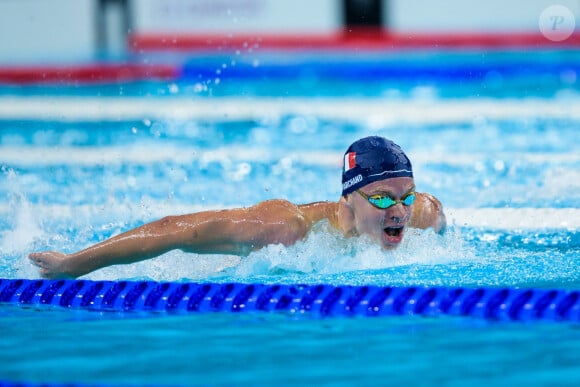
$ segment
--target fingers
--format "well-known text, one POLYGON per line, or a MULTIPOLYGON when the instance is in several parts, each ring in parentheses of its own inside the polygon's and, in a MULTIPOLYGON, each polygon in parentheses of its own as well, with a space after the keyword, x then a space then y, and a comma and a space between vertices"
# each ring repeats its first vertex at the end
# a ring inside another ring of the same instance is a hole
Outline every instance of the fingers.
POLYGON ((44 263, 45 263, 43 258, 46 256, 46 253, 32 253, 28 255, 30 261, 35 265, 41 268, 43 268, 45 267, 44 263))
POLYGON ((39 272, 42 277, 48 279, 73 278, 62 270, 63 261, 66 257, 66 254, 53 251, 47 251, 43 252, 30 253, 28 257, 32 264, 40 268, 39 272))
POLYGON ((41 267, 42 262, 40 253, 30 253, 28 257, 31 262, 35 265, 39 267, 41 267))
POLYGON ((42 277, 48 279, 54 279, 55 275, 53 265, 50 258, 54 258, 55 252, 41 252, 39 253, 30 253, 28 257, 32 264, 40 268, 39 272, 42 277))

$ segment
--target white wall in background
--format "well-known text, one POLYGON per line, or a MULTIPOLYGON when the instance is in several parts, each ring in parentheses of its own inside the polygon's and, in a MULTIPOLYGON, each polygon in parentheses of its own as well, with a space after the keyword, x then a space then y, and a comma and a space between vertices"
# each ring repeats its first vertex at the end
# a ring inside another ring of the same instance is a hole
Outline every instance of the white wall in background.
POLYGON ((397 32, 409 32, 426 33, 430 32, 449 33, 457 32, 470 33, 510 32, 539 33, 539 20, 543 10, 554 5, 562 5, 569 9, 575 17, 576 25, 580 27, 580 0, 384 0, 385 20, 391 30, 397 32))
POLYGON ((259 32, 273 34, 327 34, 335 32, 342 28, 342 2, 337 0, 132 0, 130 4, 133 15, 134 33, 171 33, 198 34, 233 33, 254 33, 259 32))
POLYGON ((23 62, 56 62, 66 60, 87 60, 94 57, 96 46, 95 7, 96 2, 92 0, 0 0, 0 64, 19 64, 23 62))

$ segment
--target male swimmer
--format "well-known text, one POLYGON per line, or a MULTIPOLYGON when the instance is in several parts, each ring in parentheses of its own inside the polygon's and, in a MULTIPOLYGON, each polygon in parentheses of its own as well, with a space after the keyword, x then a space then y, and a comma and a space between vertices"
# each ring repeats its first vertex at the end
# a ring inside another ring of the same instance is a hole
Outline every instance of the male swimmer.
POLYGON ((78 277, 104 267, 119 264, 128 264, 155 257, 174 249, 203 254, 230 254, 243 256, 271 244, 291 245, 305 237, 317 222, 326 220, 347 237, 366 235, 385 249, 395 248, 401 243, 407 227, 426 229, 431 228, 436 232, 442 232, 447 224, 441 203, 432 195, 415 191, 411 162, 399 146, 383 137, 371 136, 355 141, 345 152, 342 179, 342 197, 336 202, 317 202, 308 204, 296 205, 284 200, 267 200, 251 207, 202 212, 178 216, 169 216, 136 228, 75 253, 67 254, 52 251, 33 253, 29 255, 30 260, 40 268, 40 274, 46 278, 78 277))

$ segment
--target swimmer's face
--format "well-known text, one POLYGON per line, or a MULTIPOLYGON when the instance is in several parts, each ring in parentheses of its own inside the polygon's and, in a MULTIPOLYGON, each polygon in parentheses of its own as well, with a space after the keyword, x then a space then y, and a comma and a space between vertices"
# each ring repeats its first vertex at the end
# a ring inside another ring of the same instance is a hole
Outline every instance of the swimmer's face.
MULTIPOLYGON (((356 230, 359 235, 366 234, 385 248, 390 249, 397 247, 402 241, 406 228, 411 216, 413 206, 407 206, 400 202, 386 209, 380 209, 375 207, 364 198, 363 195, 354 192, 349 195, 348 200, 353 209, 355 226, 356 230)), ((403 200, 410 192, 414 192, 415 188, 413 178, 409 177, 399 177, 379 181, 368 184, 359 190, 368 196, 377 195, 386 195, 396 200, 403 200)))

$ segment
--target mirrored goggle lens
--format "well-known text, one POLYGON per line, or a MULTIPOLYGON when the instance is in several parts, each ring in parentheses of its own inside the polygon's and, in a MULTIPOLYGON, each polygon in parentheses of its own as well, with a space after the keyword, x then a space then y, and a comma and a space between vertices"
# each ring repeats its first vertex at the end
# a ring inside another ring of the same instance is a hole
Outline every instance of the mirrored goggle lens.
MULTIPOLYGON (((368 201, 377 207, 382 209, 386 209, 396 204, 399 202, 387 196, 372 196, 368 198, 368 201)), ((416 196, 414 193, 408 195, 403 199, 401 201, 405 206, 409 206, 413 204, 415 200, 416 196)))
POLYGON ((412 194, 407 195, 402 201, 402 202, 405 206, 409 206, 413 204, 415 200, 416 196, 413 192, 412 194))
POLYGON ((383 209, 389 208, 397 203, 395 200, 387 196, 374 196, 368 198, 368 201, 377 207, 383 209))

